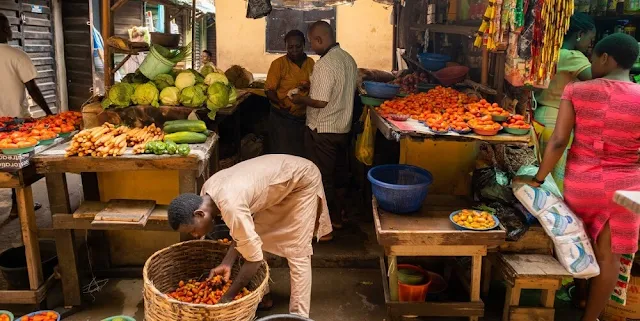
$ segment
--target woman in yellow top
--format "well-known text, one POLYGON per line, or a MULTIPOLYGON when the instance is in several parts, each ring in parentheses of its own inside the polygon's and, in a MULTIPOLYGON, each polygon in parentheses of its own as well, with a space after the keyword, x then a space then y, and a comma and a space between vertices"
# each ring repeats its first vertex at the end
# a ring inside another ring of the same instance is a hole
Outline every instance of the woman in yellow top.
MULTIPOLYGON (((547 143, 551 137, 556 124, 560 102, 565 87, 569 82, 590 80, 592 78, 591 73, 591 64, 585 54, 589 49, 595 36, 596 30, 594 20, 588 15, 584 13, 575 13, 571 18, 569 28, 564 38, 563 45, 560 51, 556 74, 553 76, 547 89, 543 90, 535 95, 538 106, 535 111, 535 120, 545 126, 540 138, 540 151, 544 151, 547 143)), ((563 191, 563 184, 567 152, 566 150, 559 162, 555 165, 552 175, 560 190, 563 191)))
POLYGON ((287 54, 273 61, 268 72, 265 86, 266 94, 271 103, 271 107, 269 119, 270 127, 269 136, 269 149, 271 153, 284 154, 299 156, 304 156, 303 136, 304 138, 306 106, 296 105, 289 98, 295 93, 308 96, 309 80, 315 61, 305 54, 305 34, 298 30, 292 30, 285 35, 285 42, 287 50, 287 54))

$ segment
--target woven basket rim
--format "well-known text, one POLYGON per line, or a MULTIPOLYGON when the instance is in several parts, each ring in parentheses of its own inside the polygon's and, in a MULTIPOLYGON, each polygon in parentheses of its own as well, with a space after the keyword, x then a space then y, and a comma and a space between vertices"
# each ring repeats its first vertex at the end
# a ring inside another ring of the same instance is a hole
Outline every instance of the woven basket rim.
POLYGON ((236 300, 226 303, 220 303, 212 305, 210 304, 198 304, 179 301, 159 291, 148 277, 148 273, 149 265, 152 259, 166 251, 173 249, 175 247, 182 246, 188 243, 205 243, 220 244, 216 241, 210 240, 193 240, 177 243, 157 251, 146 260, 143 270, 143 276, 144 284, 150 286, 151 289, 154 295, 162 297, 172 303, 182 304, 194 307, 208 307, 223 308, 240 303, 250 298, 255 295, 259 295, 259 290, 265 288, 265 283, 269 281, 270 275, 269 267, 265 260, 260 261, 265 268, 265 277, 255 290, 248 295, 236 300))

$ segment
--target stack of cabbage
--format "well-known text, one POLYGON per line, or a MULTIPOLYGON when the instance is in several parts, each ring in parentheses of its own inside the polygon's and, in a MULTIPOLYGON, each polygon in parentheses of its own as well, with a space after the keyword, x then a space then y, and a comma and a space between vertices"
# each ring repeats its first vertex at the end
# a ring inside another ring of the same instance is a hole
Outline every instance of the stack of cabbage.
POLYGON ((210 111, 208 115, 213 119, 217 110, 235 102, 237 98, 236 90, 229 82, 224 74, 211 72, 204 76, 193 69, 187 69, 174 76, 170 74, 161 74, 151 81, 138 73, 127 75, 122 82, 112 86, 102 103, 103 108, 113 107, 118 108, 123 108, 133 105, 150 105, 156 107, 160 105, 167 106, 183 106, 197 108, 205 105, 210 111))

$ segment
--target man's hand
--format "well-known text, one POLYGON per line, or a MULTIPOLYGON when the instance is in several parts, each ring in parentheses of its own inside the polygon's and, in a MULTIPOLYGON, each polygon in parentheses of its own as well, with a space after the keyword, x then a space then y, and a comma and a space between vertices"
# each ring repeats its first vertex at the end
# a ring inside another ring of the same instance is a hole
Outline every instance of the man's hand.
POLYGON ((299 105, 304 103, 304 97, 298 94, 296 94, 291 97, 291 101, 295 104, 299 105))
POLYGON ((534 187, 540 187, 538 186, 542 185, 535 181, 533 176, 527 176, 517 176, 512 180, 512 184, 525 184, 534 187))
POLYGON ((230 266, 226 264, 221 264, 215 268, 210 270, 209 278, 211 278, 217 275, 221 275, 225 281, 229 281, 231 274, 231 266, 230 266))

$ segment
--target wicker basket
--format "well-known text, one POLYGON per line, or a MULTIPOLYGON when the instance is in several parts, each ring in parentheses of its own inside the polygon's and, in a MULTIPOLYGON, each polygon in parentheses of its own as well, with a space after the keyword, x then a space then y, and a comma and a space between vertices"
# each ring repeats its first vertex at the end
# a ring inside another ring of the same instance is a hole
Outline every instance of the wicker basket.
MULTIPOLYGON (((143 291, 146 321, 245 321, 254 320, 257 307, 267 290, 267 285, 269 278, 269 271, 267 263, 263 261, 259 270, 247 287, 252 293, 238 300, 228 303, 212 305, 184 303, 169 297, 165 294, 174 290, 180 280, 196 279, 203 275, 207 275, 211 269, 221 262, 227 251, 228 247, 209 240, 195 240, 175 244, 159 251, 152 255, 146 262, 143 269, 144 287, 143 291)), ((235 264, 232 275, 236 275, 241 265, 235 264)))

